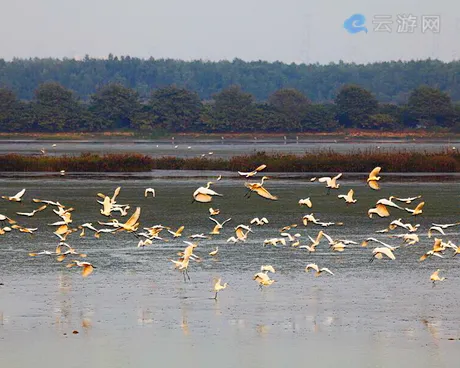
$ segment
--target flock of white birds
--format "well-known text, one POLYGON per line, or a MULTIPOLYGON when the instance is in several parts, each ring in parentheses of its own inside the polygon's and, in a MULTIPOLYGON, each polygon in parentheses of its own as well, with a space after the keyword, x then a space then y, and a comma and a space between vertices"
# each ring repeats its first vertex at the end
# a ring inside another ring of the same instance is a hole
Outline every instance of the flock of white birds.
MULTIPOLYGON (((139 239, 138 248, 152 245, 154 241, 169 241, 162 236, 162 232, 170 234, 174 238, 181 238, 184 226, 174 229, 161 225, 156 225, 139 229, 140 223, 141 207, 137 207, 125 222, 112 217, 117 211, 121 217, 128 216, 130 208, 129 204, 120 204, 116 201, 122 187, 118 187, 111 196, 98 192, 101 215, 111 218, 105 222, 98 220, 99 229, 87 222, 76 226, 71 225, 73 208, 51 200, 37 199, 31 200, 41 206, 30 212, 16 212, 14 217, 0 214, 0 220, 5 226, 0 227, 0 236, 12 231, 17 231, 32 235, 39 229, 20 226, 19 216, 31 217, 51 206, 60 220, 48 225, 56 228, 54 234, 60 239, 54 251, 46 250, 28 253, 31 257, 42 256, 55 256, 58 262, 62 262, 68 258, 87 258, 86 254, 80 253, 67 243, 67 238, 76 231, 83 238, 91 230, 98 239, 102 234, 125 232, 134 234, 139 239)), ((301 235, 297 233, 293 234, 288 231, 296 228, 298 224, 292 224, 279 229, 279 236, 264 240, 264 246, 288 245, 314 253, 324 239, 333 252, 344 252, 350 244, 359 244, 353 241, 345 239, 334 239, 321 229, 315 238, 309 237, 307 244, 301 245, 301 235)), ((220 210, 210 207, 209 218, 215 225, 209 233, 194 234, 189 236, 192 241, 183 241, 188 245, 183 251, 178 253, 179 258, 172 261, 175 268, 183 273, 184 281, 191 280, 188 271, 190 260, 200 262, 201 258, 194 253, 200 239, 206 239, 219 234, 223 227, 231 218, 221 221, 213 217, 220 214, 220 210)), ((415 220, 423 213, 424 202, 420 201, 413 209, 405 206, 422 198, 418 195, 413 197, 403 198, 392 196, 378 200, 373 208, 368 210, 368 216, 390 217, 389 207, 411 214, 415 220)), ((400 218, 390 222, 388 227, 376 232, 386 233, 398 228, 405 229, 405 233, 392 236, 402 240, 404 245, 413 245, 419 242, 418 234, 419 224, 406 223, 400 218)), ((377 243, 377 247, 372 250, 371 261, 385 257, 395 261, 398 246, 393 246, 373 237, 369 237, 362 242, 360 246, 365 247, 371 242, 377 243)), ((432 256, 443 258, 447 249, 451 249, 453 257, 460 253, 460 248, 451 241, 444 241, 440 238, 434 238, 433 248, 419 257, 420 262, 432 256)), ((253 231, 250 225, 263 226, 269 223, 266 217, 255 218, 248 224, 240 224, 234 228, 235 234, 226 240, 233 243, 245 242, 253 231)), ((223 196, 210 187, 222 179, 220 175, 215 182, 211 181, 195 190, 192 202, 209 203, 216 197, 223 196)), ((275 201, 279 199, 264 187, 267 176, 263 176, 260 182, 247 181, 244 185, 247 189, 246 198, 254 193, 268 200, 275 201)), ((263 265, 253 278, 257 282, 261 289, 274 283, 268 274, 277 272, 272 265, 263 265)), ((339 178, 343 177, 341 173, 333 177, 310 178, 310 181, 324 183, 327 189, 327 194, 340 188, 339 178)), ((319 221, 312 213, 302 217, 303 225, 313 224, 324 228, 343 225, 343 223, 319 221)), ((69 268, 76 266, 81 268, 83 277, 89 276, 96 267, 89 262, 73 259, 65 266, 69 268)), ((444 229, 459 226, 460 222, 447 224, 432 224, 428 231, 429 239, 435 234, 445 235, 444 229)), ((367 183, 372 190, 380 190, 380 167, 376 167, 368 176, 367 183)), ((324 273, 334 275, 329 268, 310 263, 305 268, 306 273, 312 271, 316 277, 324 273)), ((336 196, 350 206, 358 201, 354 197, 354 192, 352 188, 347 193, 336 196)), ((261 165, 251 172, 238 172, 239 175, 249 180, 265 169, 267 165, 261 165)), ((12 196, 1 196, 6 200, 12 202, 22 202, 26 188, 12 196)), ((220 291, 226 288, 228 283, 221 284, 221 278, 214 281, 215 300, 220 291)), ((436 282, 445 280, 439 274, 441 270, 437 269, 429 276, 434 286, 436 282)), ((299 205, 311 208, 313 204, 310 197, 298 200, 299 205)), ((145 197, 156 197, 154 188, 147 188, 144 193, 145 197)), ((215 257, 220 250, 217 246, 208 256, 215 257)))

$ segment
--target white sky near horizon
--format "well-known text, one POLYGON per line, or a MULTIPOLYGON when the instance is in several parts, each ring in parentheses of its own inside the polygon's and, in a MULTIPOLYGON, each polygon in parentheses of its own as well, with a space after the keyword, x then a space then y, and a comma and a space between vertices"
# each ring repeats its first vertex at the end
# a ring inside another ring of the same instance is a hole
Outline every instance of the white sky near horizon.
POLYGON ((81 0, 77 1, 59 0, 0 0, 1 8, 0 31, 3 36, 0 42, 0 57, 4 59, 36 57, 80 58, 87 54, 93 57, 106 57, 109 53, 144 58, 174 58, 186 60, 202 59, 215 61, 224 59, 263 60, 302 63, 326 63, 340 61, 364 63, 377 61, 404 60, 435 58, 446 61, 460 58, 460 2, 455 0, 379 0, 351 0, 347 1, 331 0, 318 1, 308 0, 235 0, 231 1, 213 0, 166 0, 81 0), (343 27, 344 20, 356 13, 365 14, 368 33, 362 32, 350 34, 343 27), (396 18, 399 13, 417 16, 417 26, 413 33, 397 32, 396 18), (374 32, 372 21, 375 15, 387 15, 393 17, 392 32, 374 32), (440 33, 421 32, 421 16, 440 15, 440 33))

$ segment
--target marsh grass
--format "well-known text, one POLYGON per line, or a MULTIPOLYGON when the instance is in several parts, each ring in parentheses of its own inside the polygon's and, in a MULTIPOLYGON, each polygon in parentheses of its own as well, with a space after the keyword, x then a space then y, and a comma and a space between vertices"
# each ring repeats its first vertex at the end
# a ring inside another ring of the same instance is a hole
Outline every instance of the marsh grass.
POLYGON ((79 156, 30 156, 15 154, 0 155, 0 171, 31 172, 50 172, 64 170, 72 172, 144 172, 157 169, 166 170, 203 170, 242 171, 251 170, 261 164, 266 164, 269 172, 367 172, 376 166, 382 166, 385 172, 460 172, 460 154, 455 150, 447 150, 438 152, 382 151, 375 149, 339 153, 332 150, 325 150, 310 152, 300 155, 280 153, 270 154, 259 152, 253 154, 236 156, 229 158, 220 158, 196 157, 186 158, 171 156, 154 157, 140 154, 111 154, 101 155, 89 153, 83 153, 79 156))

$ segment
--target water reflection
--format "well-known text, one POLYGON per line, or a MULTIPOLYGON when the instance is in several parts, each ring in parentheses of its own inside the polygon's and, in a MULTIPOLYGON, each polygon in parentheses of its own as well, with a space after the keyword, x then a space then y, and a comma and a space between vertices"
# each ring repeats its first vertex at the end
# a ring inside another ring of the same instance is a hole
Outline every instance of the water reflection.
POLYGON ((145 325, 149 325, 153 323, 152 312, 147 308, 139 308, 138 311, 138 324, 143 326, 145 325))

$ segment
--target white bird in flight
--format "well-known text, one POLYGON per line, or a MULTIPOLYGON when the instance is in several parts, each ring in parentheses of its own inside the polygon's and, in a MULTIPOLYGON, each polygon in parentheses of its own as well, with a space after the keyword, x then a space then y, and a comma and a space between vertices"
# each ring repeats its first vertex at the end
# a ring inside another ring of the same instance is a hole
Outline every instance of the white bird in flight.
POLYGON ((145 197, 147 197, 149 193, 153 196, 151 197, 155 197, 156 195, 155 190, 152 188, 146 188, 144 194, 145 197))

